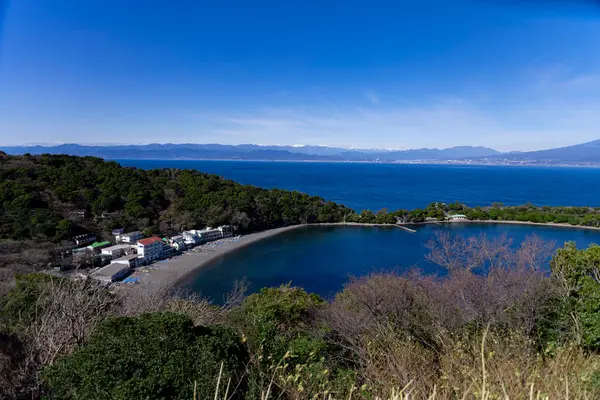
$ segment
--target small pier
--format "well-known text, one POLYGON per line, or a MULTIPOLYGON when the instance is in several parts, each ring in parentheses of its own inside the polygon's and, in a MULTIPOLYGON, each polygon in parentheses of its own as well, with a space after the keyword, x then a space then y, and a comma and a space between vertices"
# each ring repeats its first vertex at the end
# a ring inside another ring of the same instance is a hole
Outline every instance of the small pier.
POLYGON ((412 233, 416 233, 418 231, 409 228, 405 226, 398 224, 397 223, 397 227, 398 227, 402 229, 412 233))

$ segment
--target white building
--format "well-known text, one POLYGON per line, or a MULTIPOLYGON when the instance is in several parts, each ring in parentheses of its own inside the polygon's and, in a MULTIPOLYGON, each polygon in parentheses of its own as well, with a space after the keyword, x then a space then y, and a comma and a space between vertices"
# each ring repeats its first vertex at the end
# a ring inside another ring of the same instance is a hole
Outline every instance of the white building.
POLYGON ((221 239, 227 237, 231 237, 233 233, 231 226, 225 225, 216 228, 208 227, 202 230, 194 231, 199 236, 202 243, 208 242, 221 239))
POLYGON ((133 269, 138 267, 141 265, 142 259, 137 256, 139 255, 135 254, 129 254, 131 255, 126 255, 122 257, 115 259, 111 261, 111 264, 118 264, 126 266, 133 269))
POLYGON ((119 263, 112 263, 100 269, 91 274, 91 277, 100 281, 104 283, 111 283, 122 279, 126 275, 131 271, 130 266, 119 263))
POLYGON ((451 215, 447 216, 447 220, 454 221, 465 220, 467 219, 466 215, 462 214, 453 214, 455 215, 451 215))
POLYGON ((202 243, 213 241, 222 238, 222 234, 220 230, 217 228, 206 227, 205 229, 196 231, 202 243))
POLYGON ((142 258, 145 261, 153 261, 162 257, 163 253, 163 244, 161 239, 157 237, 151 237, 144 239, 138 240, 137 245, 137 249, 138 257, 142 258))
POLYGON ((136 243, 140 238, 141 240, 144 236, 143 232, 138 231, 133 231, 135 232, 124 233, 117 236, 116 235, 116 239, 117 243, 127 243, 131 244, 136 243))
POLYGON ((131 245, 127 244, 118 244, 120 245, 116 245, 108 247, 107 247, 101 250, 101 254, 113 258, 117 258, 123 255, 131 253, 133 251, 133 247, 131 245))

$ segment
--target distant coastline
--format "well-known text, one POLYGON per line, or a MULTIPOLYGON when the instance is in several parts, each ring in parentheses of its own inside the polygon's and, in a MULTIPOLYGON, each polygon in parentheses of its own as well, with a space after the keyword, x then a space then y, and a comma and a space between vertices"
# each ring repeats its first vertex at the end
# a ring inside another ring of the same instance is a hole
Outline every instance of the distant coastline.
POLYGON ((425 160, 409 161, 385 161, 353 160, 289 160, 267 159, 241 159, 225 158, 221 159, 207 158, 132 158, 121 157, 117 158, 102 158, 107 161, 131 160, 148 161, 198 161, 235 162, 255 162, 266 163, 270 162, 277 163, 310 163, 333 164, 371 164, 394 165, 444 166, 452 166, 467 167, 471 166, 480 167, 484 166, 491 167, 515 167, 530 168, 534 167, 547 168, 600 168, 600 163, 587 165, 577 164, 559 164, 537 163, 524 164, 522 163, 488 163, 473 161, 455 162, 454 160, 448 161, 425 160))

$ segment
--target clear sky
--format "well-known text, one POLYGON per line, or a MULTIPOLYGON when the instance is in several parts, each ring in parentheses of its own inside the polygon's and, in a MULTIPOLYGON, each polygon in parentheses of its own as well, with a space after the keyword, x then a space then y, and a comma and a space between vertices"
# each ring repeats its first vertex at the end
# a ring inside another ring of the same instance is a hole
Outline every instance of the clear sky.
POLYGON ((70 0, 9 0, 0 21, 0 145, 43 143, 195 143, 320 144, 350 147, 387 148, 443 147, 458 145, 486 145, 502 150, 540 149, 600 139, 600 5, 598 1, 556 0, 368 0, 238 1, 70 0))

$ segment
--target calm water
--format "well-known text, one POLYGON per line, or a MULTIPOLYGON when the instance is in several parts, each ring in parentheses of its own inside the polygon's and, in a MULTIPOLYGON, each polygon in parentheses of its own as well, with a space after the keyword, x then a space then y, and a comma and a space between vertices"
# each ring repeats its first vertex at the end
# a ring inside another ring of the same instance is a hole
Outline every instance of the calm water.
POLYGON ((509 167, 417 165, 347 163, 250 162, 240 161, 151 160, 115 160, 124 165, 147 169, 158 168, 187 168, 220 175, 244 184, 252 184, 260 187, 296 190, 337 202, 358 210, 367 208, 374 210, 385 208, 392 210, 403 208, 410 209, 424 207, 434 201, 451 202, 457 201, 471 205, 488 205, 494 202, 502 202, 508 205, 518 205, 530 202, 537 205, 578 205, 600 206, 600 168, 509 167))
MULTIPOLYGON (((457 201, 472 205, 488 205, 494 202, 517 205, 529 202, 537 205, 600 206, 600 168, 506 167, 415 165, 339 163, 149 160, 116 160, 123 165, 145 168, 187 168, 220 175, 238 182, 262 187, 295 190, 322 197, 359 210, 367 208, 374 210, 424 207, 433 201, 452 202, 457 201)), ((376 271, 395 269, 401 272, 416 266, 428 273, 441 273, 436 267, 426 262, 424 243, 438 227, 422 226, 415 235, 396 228, 316 227, 294 231, 263 241, 228 255, 199 270, 188 282, 191 288, 219 302, 238 279, 246 278, 254 291, 266 286, 276 286, 289 282, 326 297, 340 290, 349 277, 376 271)), ((592 242, 600 243, 600 232, 575 229, 510 225, 476 225, 466 224, 444 228, 468 236, 485 232, 490 236, 506 233, 518 244, 529 234, 535 233, 560 245, 573 239, 579 247, 586 247, 592 242)))
POLYGON ((589 231, 578 229, 515 225, 454 224, 451 228, 428 225, 418 227, 415 234, 396 228, 348 227, 310 227, 288 232, 256 243, 216 260, 196 272, 189 280, 186 286, 218 302, 222 301, 225 294, 231 290, 235 281, 245 278, 250 285, 251 293, 263 287, 276 286, 290 282, 328 298, 339 291, 351 276, 359 276, 375 271, 396 270, 402 272, 416 266, 429 274, 441 273, 440 269, 425 260, 426 249, 424 245, 436 229, 448 229, 465 236, 477 235, 485 232, 490 238, 505 233, 518 245, 529 234, 534 233, 561 246, 566 241, 575 241, 579 247, 586 247, 592 242, 600 243, 600 231, 589 231))

